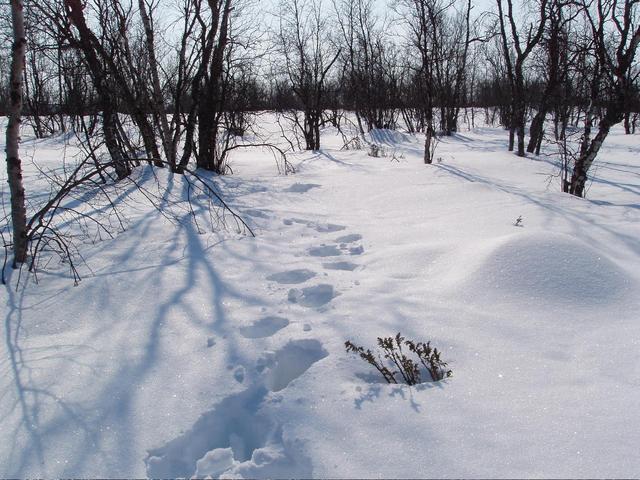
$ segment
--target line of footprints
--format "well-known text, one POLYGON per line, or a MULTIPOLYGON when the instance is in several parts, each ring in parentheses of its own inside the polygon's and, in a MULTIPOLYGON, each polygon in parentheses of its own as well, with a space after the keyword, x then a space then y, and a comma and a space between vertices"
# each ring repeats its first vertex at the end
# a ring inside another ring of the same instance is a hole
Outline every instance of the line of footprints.
MULTIPOLYGON (((313 247, 306 249, 306 255, 323 259, 322 267, 326 270, 354 271, 359 265, 343 259, 345 255, 352 256, 361 255, 365 250, 359 242, 363 239, 360 234, 348 234, 337 237, 332 243, 313 247)), ((290 288, 287 295, 288 302, 309 308, 322 309, 338 295, 333 285, 326 283, 321 283, 313 286, 290 288)), ((290 320, 279 316, 266 316, 258 320, 249 326, 241 327, 240 332, 245 338, 262 338, 271 336, 288 325, 290 320)), ((269 281, 281 285, 300 285, 316 277, 317 273, 311 270, 305 268, 284 271, 265 277, 269 281)), ((300 219, 285 219, 284 225, 301 224, 322 233, 333 233, 343 231, 346 227, 334 224, 320 224, 300 219)), ((304 330, 309 330, 310 326, 306 325, 304 330)))
MULTIPOLYGON (((320 342, 314 339, 292 340, 279 350, 265 354, 257 366, 258 372, 266 375, 266 386, 272 391, 280 391, 301 375, 316 362, 325 357, 327 353, 320 342)), ((265 279, 277 285, 287 286, 301 285, 288 290, 287 299, 288 303, 322 311, 339 293, 335 291, 334 286, 328 283, 321 283, 310 286, 300 286, 316 277, 318 273, 306 268, 283 271, 270 275, 265 279)), ((337 237, 330 243, 308 248, 304 255, 322 259, 322 267, 326 270, 354 271, 359 265, 347 260, 345 256, 350 257, 360 255, 364 252, 361 242, 362 238, 361 234, 345 234, 337 237)), ((254 339, 271 337, 289 325, 289 319, 276 315, 268 315, 260 318, 250 325, 239 328, 240 334, 246 338, 254 339)), ((341 225, 319 223, 295 218, 283 220, 286 226, 301 225, 321 233, 337 234, 347 228, 341 225)), ((244 370, 242 366, 240 371, 233 373, 238 382, 244 381, 244 370)), ((303 328, 306 332, 311 330, 311 325, 305 324, 303 328)))
MULTIPOLYGON (((275 352, 266 352, 257 362, 256 369, 263 380, 249 386, 241 392, 231 395, 203 414, 189 430, 158 448, 149 451, 145 460, 147 476, 161 478, 193 477, 197 478, 226 476, 235 477, 311 477, 310 463, 295 444, 282 439, 282 429, 269 412, 273 400, 268 394, 283 390, 293 381, 305 373, 313 364, 329 355, 319 340, 310 338, 291 340, 275 352)), ((326 270, 353 271, 358 265, 344 259, 345 255, 354 256, 362 254, 364 250, 358 243, 362 238, 359 234, 340 235, 333 243, 306 249, 306 255, 323 258, 322 266, 326 270)), ((331 284, 318 284, 313 286, 289 289, 287 301, 307 308, 323 309, 337 294, 331 284)), ((248 326, 240 327, 240 334, 248 339, 268 338, 289 325, 289 319, 279 316, 265 316, 248 326)), ((270 275, 267 280, 279 285, 300 285, 316 277, 316 273, 308 269, 295 269, 270 275)), ((298 219, 286 219, 285 225, 301 224, 322 233, 338 233, 347 227, 331 224, 321 224, 298 219)), ((245 369, 241 366, 234 370, 234 378, 240 383, 244 383, 245 369)), ((216 343, 211 337, 207 346, 212 346, 216 343)), ((311 326, 305 325, 304 330, 309 331, 311 326)))

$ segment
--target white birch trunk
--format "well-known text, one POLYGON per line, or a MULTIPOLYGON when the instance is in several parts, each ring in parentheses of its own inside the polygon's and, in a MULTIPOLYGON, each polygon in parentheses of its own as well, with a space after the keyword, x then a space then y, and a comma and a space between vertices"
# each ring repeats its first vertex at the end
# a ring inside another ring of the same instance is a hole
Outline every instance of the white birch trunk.
POLYGON ((24 22, 24 6, 22 0, 10 0, 12 17, 13 33, 12 58, 11 62, 9 119, 6 136, 7 171, 11 197, 11 210, 13 231, 14 267, 26 260, 27 252, 27 230, 25 200, 25 192, 23 187, 21 162, 19 154, 20 127, 23 101, 22 92, 23 73, 25 62, 26 40, 24 22))

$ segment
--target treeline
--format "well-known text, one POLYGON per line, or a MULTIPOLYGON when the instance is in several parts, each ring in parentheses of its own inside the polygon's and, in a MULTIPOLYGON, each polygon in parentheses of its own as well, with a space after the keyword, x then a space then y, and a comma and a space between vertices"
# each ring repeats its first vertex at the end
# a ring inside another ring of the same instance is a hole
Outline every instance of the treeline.
MULTIPOLYGON (((0 70, 4 76, 0 90, 0 108, 13 119, 22 112, 39 138, 70 130, 80 133, 98 166, 96 152, 104 146, 117 179, 125 179, 142 160, 178 173, 195 167, 223 174, 227 172, 226 158, 236 138, 249 128, 252 111, 275 110, 291 121, 300 147, 315 151, 321 147, 320 128, 329 122, 339 129, 352 118, 361 134, 375 128, 401 128, 425 134, 424 163, 432 163, 437 137, 458 131, 462 111, 472 107, 485 107, 487 118, 508 130, 510 150, 523 157, 529 152, 539 153, 544 140, 556 144, 562 161, 562 190, 583 197, 588 173, 612 126, 622 121, 628 134, 636 131, 640 109, 638 51, 640 40, 640 0, 495 0, 490 11, 479 11, 472 0, 282 0, 273 3, 247 0, 10 0, 0 21, 3 45, 13 45, 0 59, 0 70), (22 83, 15 75, 23 67, 22 83), (15 29, 20 19, 25 29, 15 29)), ((17 145, 16 128, 9 128, 7 145, 17 145)), ((19 163, 12 159, 9 180, 15 177, 19 163)))
MULTIPOLYGON (((104 138, 113 157, 126 159, 116 113, 128 113, 144 140, 146 153, 151 159, 164 155, 171 165, 186 165, 194 155, 200 167, 224 173, 219 142, 221 129, 241 133, 247 125, 243 112, 262 110, 298 110, 296 121, 309 149, 319 148, 319 128, 326 111, 354 110, 360 130, 404 125, 409 130, 448 135, 457 130, 460 108, 473 106, 498 107, 497 121, 510 130, 510 147, 519 155, 540 150, 545 119, 552 114, 560 137, 571 119, 595 124, 609 112, 610 120, 624 121, 629 133, 636 124, 639 109, 637 51, 638 6, 636 0, 540 0, 516 4, 511 0, 496 0, 492 11, 479 12, 470 0, 397 0, 387 4, 370 0, 282 0, 267 12, 249 0, 49 0, 25 2, 27 45, 24 91, 25 110, 38 137, 68 128, 68 117, 101 114, 104 138), (531 138, 525 142, 524 133, 527 120, 531 119, 531 138), (183 140, 186 148, 179 156, 177 145, 183 140)), ((0 105, 8 105, 8 90, 4 81, 0 105)), ((128 172, 123 159, 122 176, 128 172)), ((431 161, 428 147, 424 160, 431 161)))
MULTIPOLYGON (((86 221, 86 214, 58 208, 62 201, 78 188, 120 182, 143 162, 184 175, 186 181, 227 208, 217 192, 195 172, 198 168, 222 174, 229 172, 226 157, 249 127, 256 111, 273 110, 286 120, 295 140, 283 133, 292 148, 321 149, 321 127, 328 125, 362 134, 377 128, 400 128, 425 134, 424 162, 432 163, 438 137, 459 131, 462 115, 474 124, 474 110, 485 108, 485 119, 508 130, 509 149, 521 157, 540 152, 542 144, 552 144, 561 164, 562 190, 584 197, 588 173, 612 126, 623 121, 627 134, 635 133, 640 109, 638 51, 640 40, 640 0, 496 0, 489 11, 479 11, 471 0, 319 0, 279 0, 275 3, 244 0, 12 0, 0 6, 0 45, 12 46, 0 58, 0 110, 9 117, 7 132, 7 167, 11 198, 11 241, 4 246, 14 250, 14 266, 24 263, 30 253, 30 271, 42 249, 49 248, 72 265, 68 240, 54 227, 53 218, 64 211, 86 221), (86 156, 42 209, 28 216, 19 153, 19 126, 27 120, 38 138, 69 131, 81 139, 86 156)), ((285 155, 277 146, 264 144, 278 154, 285 155)), ((359 144, 350 139, 343 133, 346 146, 359 144)))
MULTIPOLYGON (((497 121, 510 131, 510 149, 523 156, 528 152, 539 152, 548 115, 554 120, 554 140, 562 139, 568 124, 585 126, 585 157, 578 160, 582 172, 565 189, 581 196, 590 160, 599 147, 589 137, 593 129, 599 143, 613 124, 624 120, 628 133, 635 129, 639 107, 637 50, 638 40, 638 0, 540 0, 516 4, 511 0, 496 0, 492 11, 478 12, 471 0, 397 0, 387 5, 371 0, 281 0, 268 11, 247 0, 46 0, 25 2, 26 50, 24 110, 39 138, 80 124, 87 115, 101 115, 99 129, 121 177, 129 173, 132 152, 118 113, 127 113, 142 139, 147 158, 165 159, 176 172, 195 158, 198 167, 224 173, 224 153, 229 131, 240 135, 247 126, 246 112, 261 110, 291 111, 308 149, 320 148, 319 128, 332 113, 335 124, 337 110, 353 110, 362 133, 375 128, 396 128, 400 123, 411 132, 426 132, 425 162, 431 162, 433 137, 438 134, 449 135, 456 131, 461 107, 497 107, 497 121), (525 140, 525 127, 530 118, 530 139, 525 140)), ((7 82, 3 82, 1 105, 9 105, 7 82)))

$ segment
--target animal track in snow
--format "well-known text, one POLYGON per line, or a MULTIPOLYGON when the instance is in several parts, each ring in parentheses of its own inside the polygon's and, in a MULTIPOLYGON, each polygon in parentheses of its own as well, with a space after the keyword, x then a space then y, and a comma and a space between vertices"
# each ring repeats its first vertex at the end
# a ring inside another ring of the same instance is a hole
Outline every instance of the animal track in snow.
POLYGON ((266 444, 274 423, 269 418, 256 414, 268 391, 263 387, 248 390, 228 397, 217 405, 217 407, 201 416, 190 430, 159 448, 150 451, 146 461, 147 476, 153 478, 189 478, 196 475, 197 464, 206 461, 205 455, 217 458, 221 471, 205 473, 217 477, 233 465, 233 462, 241 462, 249 460, 255 450, 266 444), (228 452, 215 452, 220 449, 228 449, 228 452))
POLYGON ((322 186, 318 184, 312 184, 294 183, 294 184, 284 190, 285 192, 300 193, 305 193, 314 188, 318 188, 322 186))
POLYGON ((365 252, 363 246, 349 247, 347 243, 343 243, 338 246, 334 245, 322 245, 318 247, 312 247, 307 250, 307 253, 311 256, 319 257, 323 257, 338 256, 347 253, 350 255, 360 255, 365 252))
POLYGON ((299 304, 306 307, 317 308, 325 305, 331 301, 337 294, 334 290, 333 286, 329 284, 320 284, 315 286, 298 289, 293 289, 289 290, 288 297, 289 302, 299 304))
POLYGON ((338 261, 340 262, 324 263, 322 264, 323 268, 331 270, 337 270, 352 271, 356 269, 359 265, 350 262, 344 261, 338 261))
POLYGON ((199 478, 203 478, 207 476, 214 478, 219 476, 223 473, 230 469, 238 463, 235 459, 233 449, 230 447, 226 448, 217 448, 208 452, 196 462, 196 470, 194 477, 199 478))
POLYGON ((270 477, 281 478, 299 477, 310 478, 312 472, 310 462, 300 450, 298 445, 283 440, 282 427, 275 422, 269 412, 269 391, 279 392, 302 375, 315 363, 328 355, 321 343, 313 338, 291 341, 268 356, 268 369, 265 376, 265 385, 254 386, 224 399, 212 410, 202 415, 188 431, 159 448, 150 450, 145 460, 147 476, 151 478, 197 478, 226 476, 244 478, 270 477))
POLYGON ((260 210, 256 209, 248 209, 243 211, 244 214, 252 217, 261 218, 270 218, 267 214, 260 210))
POLYGON ((273 274, 267 277, 266 276, 267 280, 273 281, 277 283, 284 284, 297 284, 302 283, 316 276, 316 273, 307 269, 297 269, 273 274))
POLYGON ((358 241, 362 239, 362 235, 358 234, 349 234, 340 237, 336 239, 337 244, 338 243, 352 243, 356 241, 358 241))
POLYGON ((276 316, 267 316, 258 320, 251 325, 239 328, 241 333, 245 338, 262 338, 272 336, 278 331, 288 326, 289 320, 285 318, 276 316))
POLYGON ((315 227, 316 231, 324 233, 330 233, 340 231, 346 229, 346 227, 341 225, 333 224, 329 223, 327 224, 316 224, 315 227))
POLYGON ((328 223, 324 224, 297 218, 291 218, 289 219, 284 219, 283 222, 286 225, 290 226, 295 223, 304 225, 317 231, 321 233, 331 233, 341 231, 346 229, 346 227, 342 225, 328 223))
POLYGON ((337 246, 333 245, 321 245, 323 246, 309 248, 307 251, 310 256, 319 257, 338 256, 342 254, 342 250, 340 250, 337 246))
POLYGON ((246 372, 244 367, 242 366, 238 366, 234 371, 233 375, 235 380, 239 383, 243 383, 244 381, 246 372))
POLYGON ((306 220, 294 218, 289 218, 291 219, 285 219, 283 220, 283 224, 290 226, 294 224, 294 223, 301 224, 308 226, 310 225, 310 222, 306 221, 306 220))
POLYGON ((272 391, 277 392, 282 390, 288 386, 291 382, 298 378, 312 366, 316 362, 326 357, 328 353, 319 341, 314 339, 304 339, 300 340, 291 341, 275 353, 271 361, 273 362, 266 376, 266 385, 272 391))

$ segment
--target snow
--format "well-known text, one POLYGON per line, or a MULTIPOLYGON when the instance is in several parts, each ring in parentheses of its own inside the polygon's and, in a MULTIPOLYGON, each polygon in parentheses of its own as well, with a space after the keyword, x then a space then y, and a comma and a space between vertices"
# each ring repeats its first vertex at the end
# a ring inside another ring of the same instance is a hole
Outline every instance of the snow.
MULTIPOLYGON (((256 233, 256 237, 194 225, 185 206, 183 179, 159 172, 156 180, 144 166, 138 180, 161 191, 171 181, 176 195, 166 201, 179 222, 170 221, 128 188, 121 191, 127 231, 79 247, 86 261, 78 287, 68 276, 68 266, 50 263, 37 282, 24 273, 16 290, 17 272, 12 272, 3 294, 3 334, 0 383, 0 477, 378 477, 630 477, 640 472, 640 322, 640 141, 616 128, 604 144, 586 200, 559 193, 553 156, 521 159, 505 151, 506 132, 483 125, 439 142, 435 165, 422 165, 422 137, 387 130, 374 132, 368 137, 386 149, 387 157, 369 157, 366 150, 341 150, 341 137, 329 127, 323 133, 323 151, 289 154, 297 174, 279 176, 268 151, 244 149, 233 152, 234 175, 210 179, 256 233), (399 333, 418 341, 432 340, 454 372, 451 378, 412 387, 386 384, 370 366, 344 351, 345 339, 372 349, 377 337, 399 333)), ((59 168, 63 154, 70 160, 77 151, 71 138, 24 141, 25 156, 45 168, 59 168)), ((28 159, 24 179, 31 202, 43 202, 50 189, 28 159)), ((264 124, 265 136, 277 141, 278 126, 264 124)))

